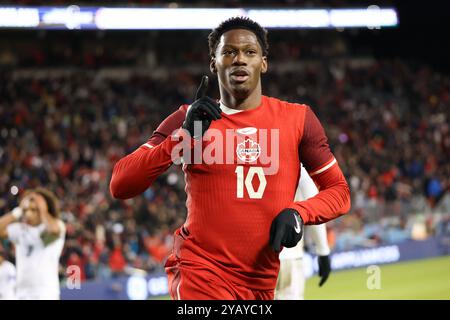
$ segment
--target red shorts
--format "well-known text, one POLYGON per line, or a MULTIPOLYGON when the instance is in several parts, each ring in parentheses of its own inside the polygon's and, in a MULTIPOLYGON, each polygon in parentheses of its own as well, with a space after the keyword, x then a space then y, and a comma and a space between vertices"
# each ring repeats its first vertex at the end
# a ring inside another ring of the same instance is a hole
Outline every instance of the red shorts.
POLYGON ((169 287, 169 292, 173 300, 274 300, 274 290, 258 290, 250 289, 232 282, 222 277, 219 277, 210 267, 196 264, 194 265, 183 265, 176 263, 172 266, 167 266, 166 271, 168 275, 169 287))

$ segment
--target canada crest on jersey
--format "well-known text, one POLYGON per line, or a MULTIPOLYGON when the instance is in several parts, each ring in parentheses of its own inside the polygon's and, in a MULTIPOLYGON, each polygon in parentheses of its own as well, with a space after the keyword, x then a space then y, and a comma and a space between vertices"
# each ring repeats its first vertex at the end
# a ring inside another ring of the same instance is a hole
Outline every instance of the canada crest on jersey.
MULTIPOLYGON (((236 152, 239 159, 244 162, 252 162, 256 161, 259 157, 261 153, 261 148, 258 142, 253 140, 247 136, 243 142, 237 144, 236 152)), ((257 130, 256 128, 244 128, 236 130, 238 134, 242 135, 255 134, 257 130)))
POLYGON ((252 162, 256 161, 259 157, 261 152, 260 145, 256 142, 250 139, 246 139, 246 140, 238 144, 237 147, 236 152, 238 157, 241 161, 248 162, 252 162))

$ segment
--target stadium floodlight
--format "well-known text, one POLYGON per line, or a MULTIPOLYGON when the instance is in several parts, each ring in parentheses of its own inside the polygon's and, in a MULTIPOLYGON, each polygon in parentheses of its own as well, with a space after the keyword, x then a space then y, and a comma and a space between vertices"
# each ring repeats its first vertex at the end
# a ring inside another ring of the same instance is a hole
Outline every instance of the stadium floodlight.
POLYGON ((284 10, 277 9, 273 10, 248 10, 248 16, 262 25, 266 28, 325 28, 329 27, 329 15, 328 10, 324 9, 308 10, 284 10))
POLYGON ((37 8, 5 7, 0 7, 0 27, 8 27, 29 28, 33 28, 38 27, 40 22, 39 15, 39 11, 37 8))
POLYGON ((396 10, 392 8, 381 8, 374 6, 358 9, 259 9, 239 8, 233 9, 215 8, 136 8, 80 7, 73 5, 67 7, 0 7, 0 27, 19 28, 60 29, 82 29, 125 30, 168 30, 199 29, 212 29, 220 22, 235 16, 247 16, 256 21, 266 28, 370 28, 393 27, 398 25, 398 18, 396 10))
POLYGON ((94 24, 94 12, 86 10, 82 12, 79 6, 73 5, 66 8, 51 8, 47 11, 42 13, 41 17, 42 23, 49 26, 64 26, 68 29, 80 29, 82 25, 94 24))
POLYGON ((374 28, 383 27, 394 26, 398 24, 398 20, 397 15, 395 10, 391 9, 382 9, 376 6, 372 6, 365 10, 351 9, 330 10, 330 25, 334 27, 363 27, 374 28))
POLYGON ((241 9, 179 9, 175 8, 169 9, 122 8, 101 8, 97 11, 95 19, 98 29, 178 29, 210 29, 219 22, 233 16, 244 16, 246 12, 241 9))

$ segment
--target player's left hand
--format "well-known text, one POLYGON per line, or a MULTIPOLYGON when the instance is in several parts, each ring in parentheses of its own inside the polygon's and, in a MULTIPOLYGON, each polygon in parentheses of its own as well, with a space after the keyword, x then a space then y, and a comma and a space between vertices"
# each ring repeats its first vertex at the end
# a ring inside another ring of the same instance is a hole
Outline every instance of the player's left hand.
POLYGON ((321 279, 319 283, 319 287, 321 287, 327 280, 331 271, 331 264, 329 255, 325 255, 327 256, 318 256, 319 275, 321 279))
POLYGON ((269 243, 276 252, 280 252, 282 246, 289 248, 296 246, 301 239, 303 234, 303 221, 301 217, 297 211, 290 208, 286 208, 280 212, 276 218, 272 222, 271 226, 269 243))

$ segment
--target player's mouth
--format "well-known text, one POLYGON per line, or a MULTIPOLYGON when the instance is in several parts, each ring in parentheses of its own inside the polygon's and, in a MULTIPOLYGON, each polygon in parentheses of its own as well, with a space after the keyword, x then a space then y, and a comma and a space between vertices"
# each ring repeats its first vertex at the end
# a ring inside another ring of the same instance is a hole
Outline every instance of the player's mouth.
POLYGON ((247 70, 243 69, 239 69, 235 70, 230 73, 230 77, 234 82, 238 82, 241 83, 247 81, 250 77, 249 73, 247 70))

